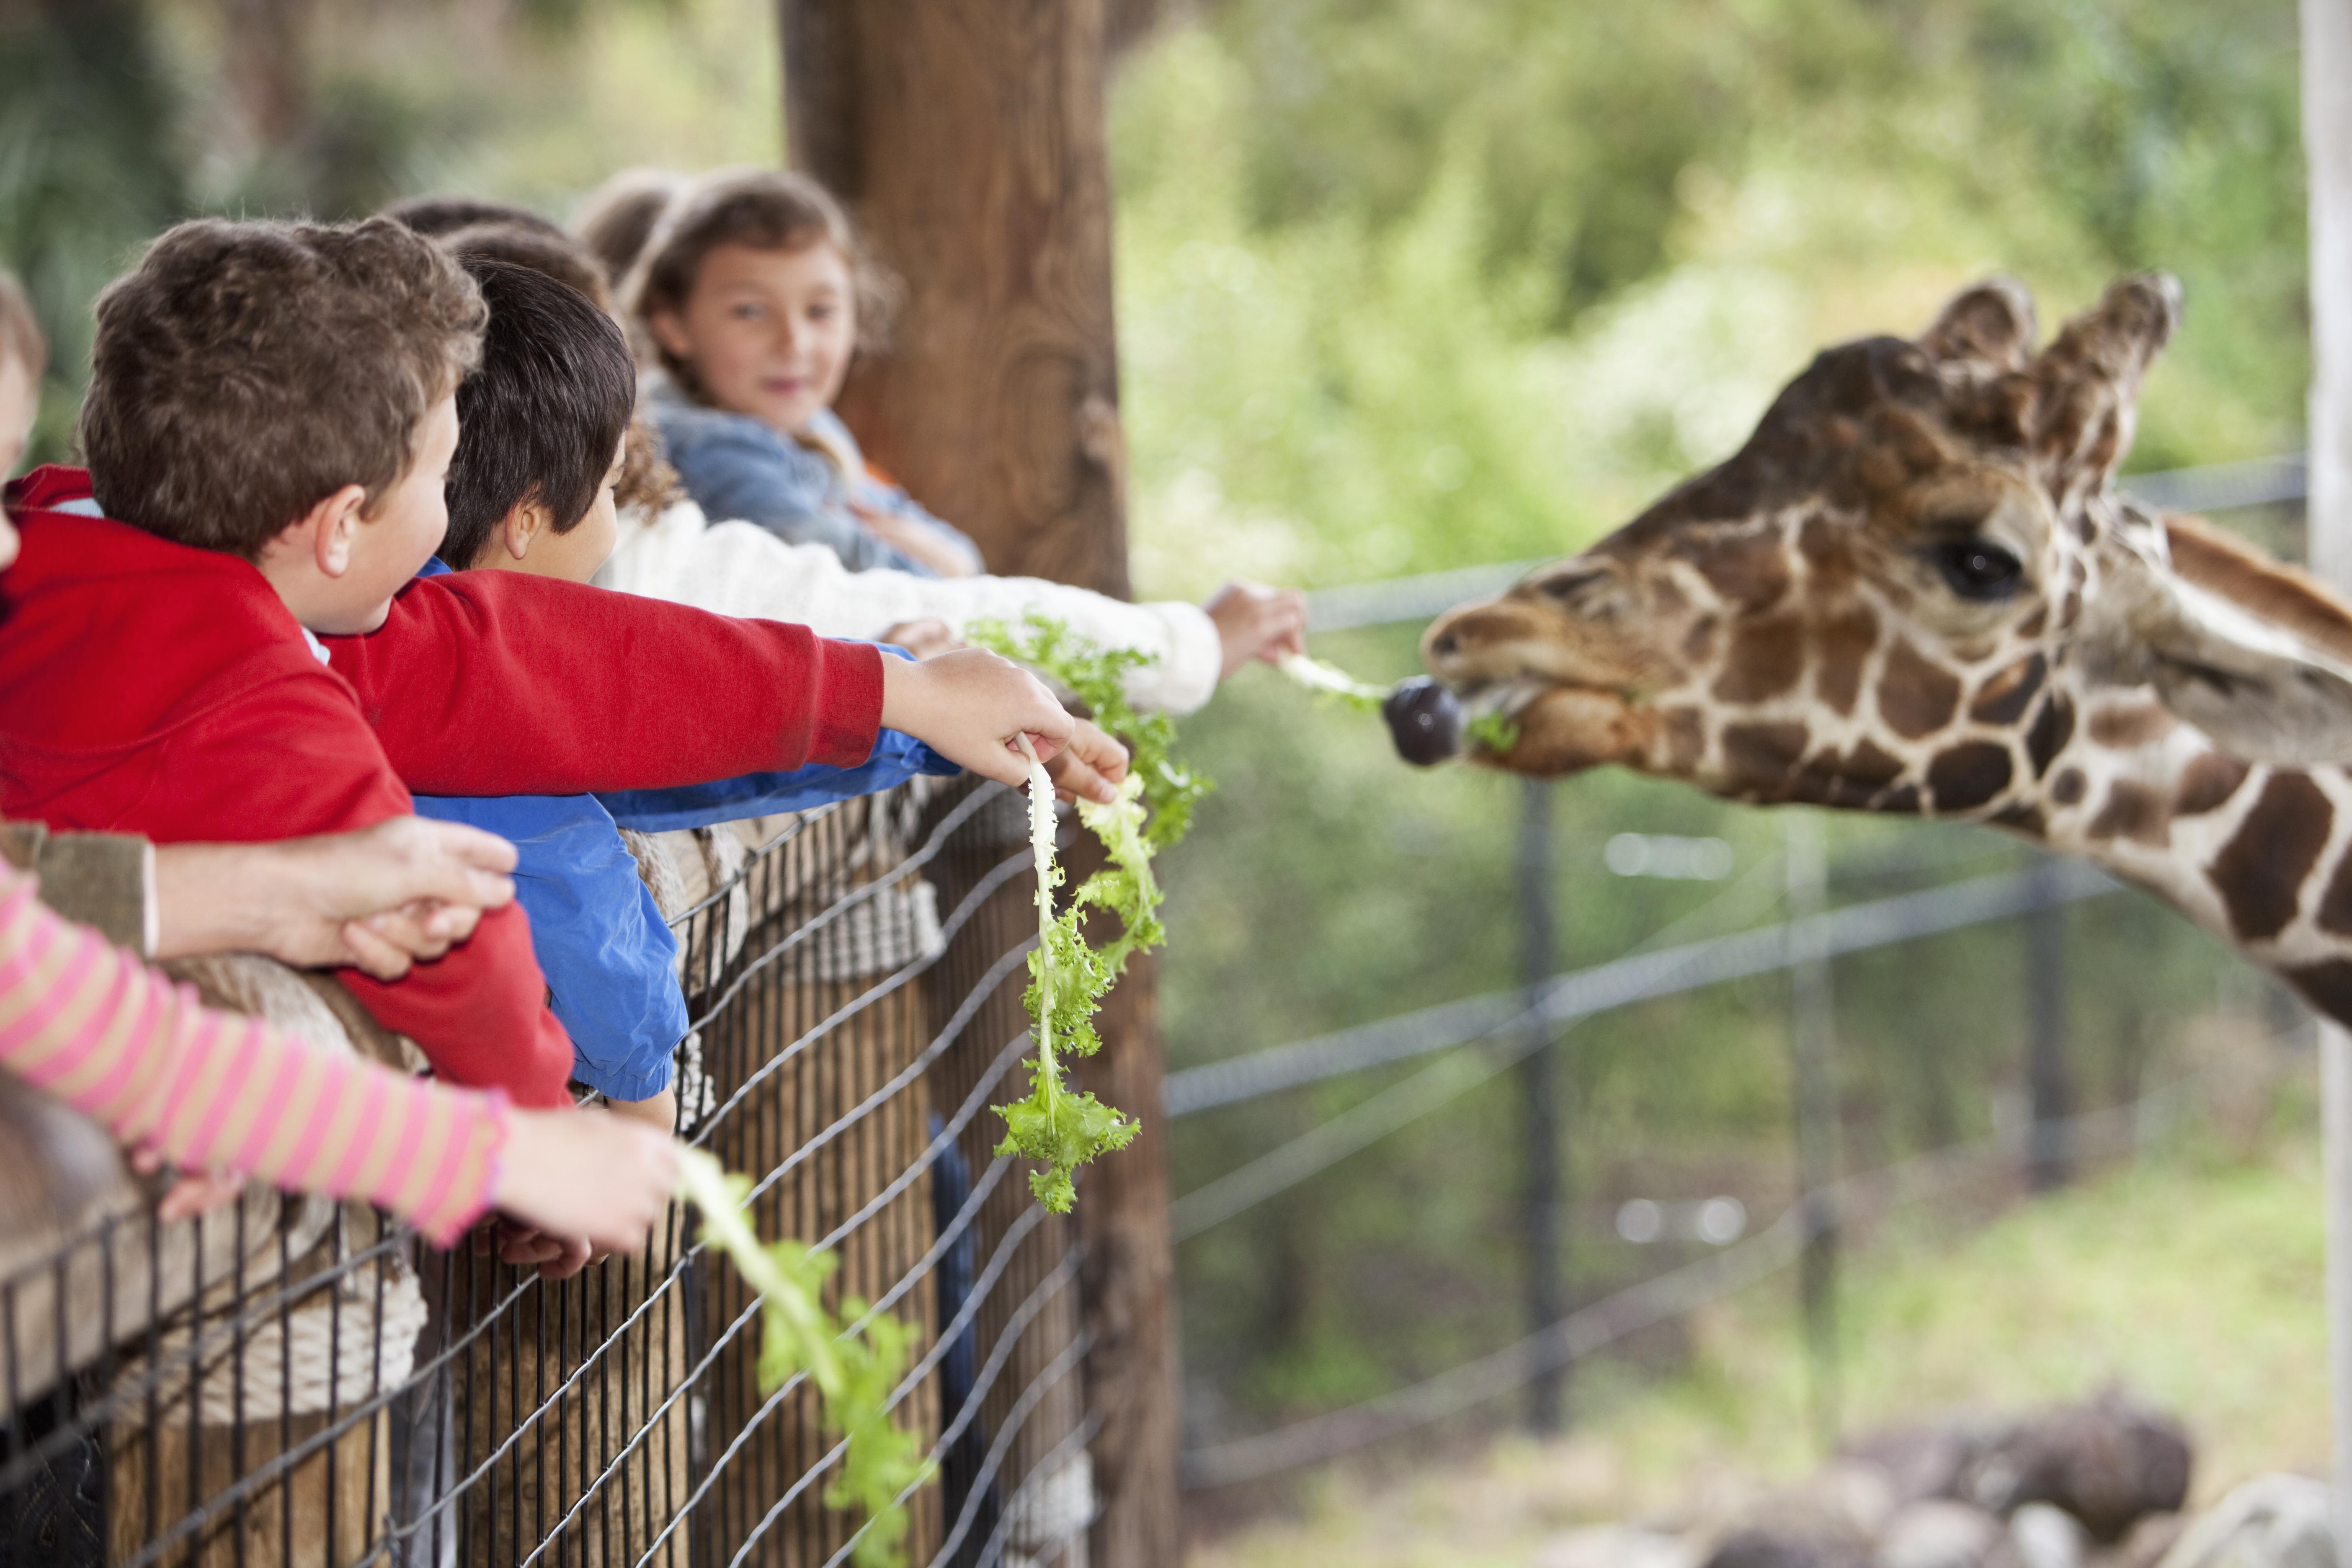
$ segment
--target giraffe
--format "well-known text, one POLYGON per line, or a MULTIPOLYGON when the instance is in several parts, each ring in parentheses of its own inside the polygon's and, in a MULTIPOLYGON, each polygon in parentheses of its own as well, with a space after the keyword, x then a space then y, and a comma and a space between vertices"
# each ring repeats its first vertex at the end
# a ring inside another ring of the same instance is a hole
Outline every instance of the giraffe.
POLYGON ((1538 568, 1500 595, 1447 611, 1423 635, 1423 660, 1470 711, 1507 715, 1517 738, 1475 761, 1537 777, 1618 763, 1750 803, 1793 803, 1990 823, 2095 863, 2158 895, 2290 982, 2322 1013, 2352 1021, 2352 608, 2310 579, 2194 520, 2149 515, 2110 486, 2130 443, 2140 380, 2179 318, 2179 284, 2156 274, 2123 278, 2041 348, 2030 296, 2000 279, 1962 291, 1916 341, 1878 336, 1828 349, 1781 392, 1745 446, 1580 555, 1538 568))

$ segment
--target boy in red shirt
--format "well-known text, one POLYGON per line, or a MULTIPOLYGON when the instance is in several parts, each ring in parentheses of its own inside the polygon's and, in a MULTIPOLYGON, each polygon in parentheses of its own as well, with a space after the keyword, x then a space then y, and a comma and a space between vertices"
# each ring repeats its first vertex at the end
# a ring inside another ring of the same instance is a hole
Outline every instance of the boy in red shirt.
MULTIPOLYGON (((409 788, 448 795, 562 794, 685 784, 817 763, 855 766, 887 723, 982 774, 1018 783, 1024 768, 1007 739, 1026 731, 1067 788, 1107 798, 1124 755, 1018 668, 982 654, 911 663, 778 623, 730 619, 547 578, 499 573, 413 580, 446 529, 443 479, 457 436, 454 390, 478 351, 484 312, 473 282, 432 244, 385 219, 341 227, 203 220, 175 227, 102 297, 80 435, 91 470, 41 468, 8 491, 24 552, 0 587, 0 813, 66 828, 132 830, 158 840, 254 840, 359 827, 410 810, 409 788)), ((562 1103, 573 1053, 551 1012, 519 905, 486 913, 469 943, 389 984, 347 970, 341 979, 381 1023, 416 1040, 441 1076, 538 1106, 562 1103)))

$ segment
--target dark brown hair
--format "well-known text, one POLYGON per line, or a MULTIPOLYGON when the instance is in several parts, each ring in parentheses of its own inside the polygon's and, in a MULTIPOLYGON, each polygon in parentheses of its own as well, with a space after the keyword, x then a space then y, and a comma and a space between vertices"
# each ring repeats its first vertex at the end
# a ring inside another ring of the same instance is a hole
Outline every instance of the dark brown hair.
POLYGON ((578 290, 608 315, 615 314, 609 285, 593 256, 572 236, 501 221, 471 225, 439 238, 438 243, 463 264, 478 258, 498 259, 530 268, 578 290))
POLYGON ((571 230, 596 257, 612 288, 618 289, 644 251, 654 230, 669 207, 693 184, 687 175, 667 170, 638 167, 615 174, 584 198, 572 218, 571 230))
POLYGON ((430 195, 402 198, 382 208, 379 216, 388 217, 427 237, 438 238, 464 228, 492 223, 517 225, 562 237, 562 226, 538 212, 520 205, 491 199, 449 195, 430 195))
POLYGON ((580 290, 530 267, 488 257, 471 257, 462 262, 490 310, 479 364, 457 388, 460 437, 445 484, 449 524, 439 554, 453 569, 472 566, 490 545, 496 527, 516 505, 535 499, 547 508, 559 535, 573 529, 593 505, 630 422, 635 398, 635 366, 618 325, 580 290))
MULTIPOLYGON (((580 290, 610 316, 614 308, 605 280, 583 244, 568 236, 549 236, 537 229, 504 224, 483 224, 457 231, 439 242, 463 263, 482 257, 529 268, 580 290)), ((683 492, 677 473, 664 459, 657 438, 646 427, 641 416, 633 416, 627 432, 624 471, 615 488, 616 506, 656 513, 674 502, 683 492)))
POLYGON ((474 282, 438 247, 397 223, 379 217, 346 226, 199 219, 174 226, 98 300, 91 379, 79 425, 97 500, 107 514, 183 543, 257 559, 265 544, 342 486, 364 486, 370 509, 409 471, 423 420, 478 360, 486 310, 474 282))
MULTIPOLYGON (((871 259, 842 206, 820 184, 800 174, 761 169, 719 170, 699 179, 668 208, 623 293, 632 318, 647 324, 657 311, 684 312, 708 254, 720 245, 736 244, 761 249, 794 251, 816 243, 831 244, 843 257, 851 272, 861 348, 879 343, 898 299, 897 283, 871 259)), ((662 367, 689 394, 699 395, 692 367, 655 342, 662 367)))
POLYGON ((25 365, 30 381, 37 386, 47 367, 47 345, 27 299, 16 279, 5 270, 0 270, 0 357, 13 358, 25 365))

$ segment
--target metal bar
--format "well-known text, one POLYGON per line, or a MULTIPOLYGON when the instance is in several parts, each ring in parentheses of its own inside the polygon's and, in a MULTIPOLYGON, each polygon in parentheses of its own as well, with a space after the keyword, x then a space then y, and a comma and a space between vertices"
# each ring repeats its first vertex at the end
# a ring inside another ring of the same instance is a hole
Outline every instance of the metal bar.
MULTIPOLYGON (((1558 1027, 1543 1016, 1543 994, 1558 961, 1551 894, 1554 872, 1550 827, 1550 784, 1547 780, 1523 780, 1517 877, 1528 1050, 1517 1067, 1526 1163, 1523 1221, 1526 1263, 1525 1302, 1530 1331, 1557 1321, 1566 1310, 1564 1163, 1559 1122, 1559 1053, 1549 1047, 1558 1027)), ((1529 1422, 1538 1435, 1552 1435, 1562 1429, 1567 1372, 1564 1366, 1546 1369, 1529 1384, 1529 1422)))
MULTIPOLYGON (((1168 1075, 1162 1113, 1176 1118, 1367 1068, 1475 1043, 1512 1023, 1527 1009, 1523 992, 1490 993, 1168 1075)), ((2051 898, 2067 901, 2118 891, 2121 886, 2086 865, 2069 861, 2045 889, 2025 874, 2000 874, 1841 909, 1817 917, 1827 928, 1822 940, 1826 956, 1840 956, 2021 914, 2051 898)), ((1554 977, 1545 993, 1544 1017, 1555 1026, 1640 1002, 1783 968, 1791 936, 1789 925, 1778 924, 1619 959, 1554 977)))

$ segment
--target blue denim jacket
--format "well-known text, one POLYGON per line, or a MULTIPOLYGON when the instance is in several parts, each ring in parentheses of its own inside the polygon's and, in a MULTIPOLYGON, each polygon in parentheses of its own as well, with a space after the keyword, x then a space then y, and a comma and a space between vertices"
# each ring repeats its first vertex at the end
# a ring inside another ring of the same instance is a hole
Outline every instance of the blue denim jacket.
MULTIPOLYGON (((640 1100, 658 1093, 673 1081, 675 1051, 688 1030, 687 1010, 676 972, 677 942, 618 832, 621 826, 649 832, 697 827, 793 810, 886 789, 919 773, 951 775, 959 769, 913 737, 884 729, 866 762, 850 769, 818 765, 679 788, 565 796, 415 797, 417 815, 478 826, 511 840, 518 848, 517 896, 530 921, 535 954, 550 988, 550 1005, 572 1039, 576 1080, 617 1100, 640 1100)), ((435 576, 449 569, 435 559, 419 574, 435 576)))
MULTIPOLYGON (((688 495, 712 521, 743 520, 762 527, 790 543, 824 543, 853 571, 889 568, 930 577, 938 574, 866 531, 851 510, 853 503, 908 520, 969 551, 977 565, 978 552, 969 537, 925 510, 901 489, 862 474, 853 481, 828 458, 751 417, 690 403, 664 377, 649 382, 645 405, 688 495)), ((851 455, 858 451, 854 438, 830 410, 822 410, 811 421, 851 455)))

